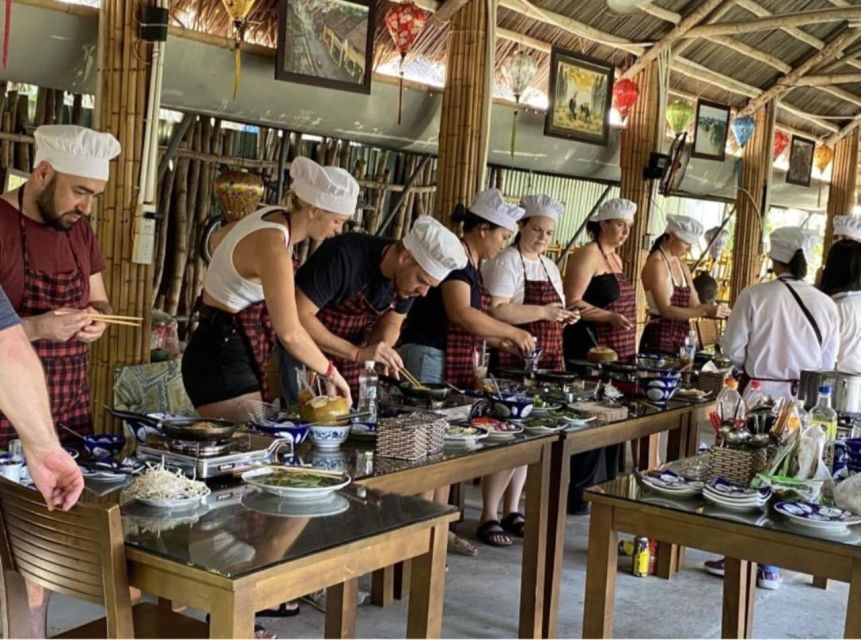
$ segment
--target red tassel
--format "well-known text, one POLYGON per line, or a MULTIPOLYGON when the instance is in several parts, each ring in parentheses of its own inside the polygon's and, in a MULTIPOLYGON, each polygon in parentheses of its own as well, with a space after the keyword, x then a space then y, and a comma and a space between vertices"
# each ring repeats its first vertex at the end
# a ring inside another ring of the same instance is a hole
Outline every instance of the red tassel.
POLYGON ((7 66, 10 39, 11 15, 12 4, 11 0, 5 0, 5 8, 4 27, 3 40, 2 63, 4 70, 7 66))

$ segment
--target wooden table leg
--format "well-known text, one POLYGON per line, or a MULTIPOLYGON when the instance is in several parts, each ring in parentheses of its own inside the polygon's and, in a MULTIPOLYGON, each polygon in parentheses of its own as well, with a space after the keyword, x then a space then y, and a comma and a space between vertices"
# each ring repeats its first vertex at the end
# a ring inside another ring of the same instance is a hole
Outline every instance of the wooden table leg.
POLYGON ((445 571, 448 537, 448 525, 441 525, 429 530, 429 552, 412 559, 411 582, 411 595, 408 606, 407 638, 439 638, 441 633, 445 579, 445 571))
POLYGON ((410 589, 411 560, 406 560, 396 564, 394 568, 394 597, 398 600, 402 600, 409 597, 410 589))
POLYGON ((326 600, 325 638, 356 638, 356 614, 358 587, 358 580, 354 578, 337 585, 331 586, 327 589, 326 600))
POLYGON ((861 638, 861 561, 853 561, 851 575, 846 617, 844 631, 844 638, 861 638))
POLYGON ((210 616, 209 630, 210 638, 254 638, 255 611, 253 601, 242 597, 241 594, 225 593, 220 597, 215 599, 210 616))
POLYGON ((683 456, 683 452, 687 445, 687 430, 686 425, 682 420, 681 425, 678 429, 673 429, 668 432, 667 449, 667 461, 669 462, 677 460, 683 456))
MULTIPOLYGON (((698 438, 692 410, 679 417, 679 427, 668 432, 667 461, 669 462, 693 455, 691 448, 696 447, 698 438)), ((664 579, 671 579, 682 567, 684 560, 684 548, 674 544, 658 542, 658 564, 656 575, 664 579)))
POLYGON ((551 449, 550 494, 548 505, 548 527, 545 575, 544 609, 542 631, 542 638, 558 638, 558 624, 560 591, 562 575, 567 511, 567 501, 570 477, 570 439, 562 439, 553 444, 551 449))
POLYGON ((721 638, 751 638, 752 634, 757 570, 757 565, 753 562, 726 557, 724 561, 724 578, 721 638))
POLYGON ((826 590, 828 589, 828 578, 823 576, 818 576, 814 575, 812 579, 812 585, 816 588, 826 590))
POLYGON ((674 544, 662 542, 658 542, 657 549, 658 556, 656 574, 658 577, 669 580, 678 572, 679 568, 678 564, 679 552, 679 547, 674 544))
POLYGON ((372 573, 371 603, 382 608, 389 605, 394 601, 394 566, 389 566, 372 573))
POLYGON ((614 604, 617 567, 617 533, 612 527, 613 507, 593 502, 591 516, 587 560, 583 626, 582 634, 584 638, 610 638, 613 632, 614 604))
POLYGON ((639 459, 634 461, 637 469, 644 470, 655 468, 658 464, 659 459, 660 437, 660 433, 656 433, 639 439, 639 459))
POLYGON ((550 497, 550 479, 552 442, 548 442, 542 449, 541 460, 528 466, 526 486, 526 505, 521 578, 521 589, 519 623, 518 635, 522 638, 541 638, 543 624, 545 589, 545 571, 547 560, 548 517, 550 497))

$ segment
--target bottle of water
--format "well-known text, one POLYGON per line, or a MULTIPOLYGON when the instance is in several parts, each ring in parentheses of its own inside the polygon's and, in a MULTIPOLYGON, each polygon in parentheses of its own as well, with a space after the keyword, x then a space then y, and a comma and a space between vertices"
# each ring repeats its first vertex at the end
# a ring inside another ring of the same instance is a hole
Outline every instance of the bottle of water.
POLYGON ((764 403, 765 397, 761 390, 761 382, 758 380, 752 380, 745 391, 743 397, 745 404, 749 410, 755 409, 760 405, 764 403))
POLYGON ((357 422, 373 425, 377 425, 377 414, 378 388, 379 378, 375 370, 375 361, 366 361, 364 370, 360 373, 359 380, 359 393, 357 409, 358 412, 367 413, 370 415, 356 419, 357 422))
POLYGON ((746 417, 746 408, 740 393, 738 391, 738 381, 733 378, 729 377, 724 381, 724 387, 718 395, 716 400, 717 406, 717 411, 720 418, 721 424, 728 424, 736 427, 743 425, 746 417))

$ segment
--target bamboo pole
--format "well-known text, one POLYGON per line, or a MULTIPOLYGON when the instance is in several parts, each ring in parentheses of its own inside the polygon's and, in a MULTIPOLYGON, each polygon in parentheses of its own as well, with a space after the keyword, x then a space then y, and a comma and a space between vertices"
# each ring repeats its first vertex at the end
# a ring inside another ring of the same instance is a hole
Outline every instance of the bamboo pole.
MULTIPOLYGON (((21 142, 16 144, 15 159, 16 157, 16 167, 20 170, 29 173, 31 170, 31 146, 27 143, 21 142)), ((17 103, 16 128, 20 130, 29 127, 29 100, 27 96, 20 95, 17 103)))
POLYGON ((73 104, 71 112, 71 123, 75 125, 83 125, 83 98, 82 94, 74 94, 73 100, 73 104))
POLYGON ((827 205, 827 223, 823 249, 823 256, 827 255, 833 241, 833 222, 836 215, 850 215, 856 202, 856 191, 859 172, 858 171, 859 130, 855 129, 851 134, 839 140, 834 147, 834 153, 831 180, 827 205))
POLYGON ((747 33, 813 25, 828 22, 838 22, 846 20, 852 22, 861 20, 861 7, 847 7, 845 8, 831 8, 811 10, 750 19, 738 22, 717 23, 696 27, 690 30, 685 34, 684 38, 703 38, 718 35, 735 35, 747 33))

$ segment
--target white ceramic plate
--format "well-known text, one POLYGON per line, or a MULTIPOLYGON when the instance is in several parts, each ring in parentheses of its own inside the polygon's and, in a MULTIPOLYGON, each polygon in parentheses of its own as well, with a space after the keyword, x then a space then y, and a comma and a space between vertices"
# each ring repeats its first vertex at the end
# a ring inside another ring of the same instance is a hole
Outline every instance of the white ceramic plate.
POLYGON ((481 427, 463 427, 470 429, 475 430, 475 433, 459 433, 456 429, 464 429, 461 427, 450 427, 447 431, 444 440, 448 443, 471 443, 488 437, 489 433, 488 429, 481 427))
POLYGON ((265 492, 295 501, 317 501, 327 497, 350 484, 351 480, 349 475, 341 473, 330 472, 302 467, 265 466, 247 471, 241 475, 243 481, 265 492), (311 474, 336 479, 337 483, 323 487, 314 486, 302 487, 271 486, 260 482, 261 477, 273 473, 300 474, 311 474))
POLYGON ((731 511, 746 512, 751 511, 762 510, 768 502, 758 503, 743 503, 719 500, 712 495, 704 491, 702 495, 704 499, 716 507, 731 511))
POLYGON ((539 417, 545 417, 551 412, 557 411, 561 409, 563 405, 560 403, 550 402, 541 407, 534 405, 530 417, 538 418, 539 417))
POLYGON ((269 515, 284 517, 293 517, 312 518, 336 515, 349 509, 349 500, 343 496, 335 494, 318 501, 298 501, 280 498, 274 495, 257 490, 246 493, 242 498, 242 503, 246 508, 269 515))
POLYGON ((780 501, 774 505, 775 511, 786 517, 792 523, 809 528, 825 530, 844 530, 849 526, 861 524, 861 517, 839 508, 821 506, 814 503, 795 501, 780 501))

